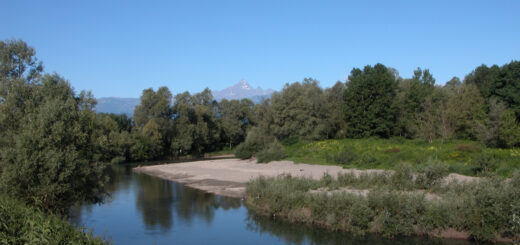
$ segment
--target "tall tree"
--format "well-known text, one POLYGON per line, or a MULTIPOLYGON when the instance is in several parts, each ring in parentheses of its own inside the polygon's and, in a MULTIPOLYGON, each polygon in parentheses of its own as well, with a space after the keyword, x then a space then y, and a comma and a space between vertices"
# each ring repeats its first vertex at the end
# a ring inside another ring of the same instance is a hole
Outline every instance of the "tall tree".
POLYGON ((100 201, 104 194, 104 188, 107 178, 104 174, 105 165, 92 159, 95 154, 91 149, 88 131, 84 127, 92 123, 88 118, 84 118, 83 110, 91 110, 87 107, 81 109, 80 104, 90 103, 76 96, 67 81, 57 75, 44 75, 42 84, 27 84, 25 88, 31 91, 30 97, 24 98, 24 116, 17 122, 21 126, 10 143, 1 149, 3 167, 0 186, 2 190, 27 202, 41 207, 50 212, 64 212, 73 204, 80 201, 100 201))
POLYGON ((148 159, 155 159, 166 158, 170 156, 170 146, 172 142, 173 134, 172 118, 173 114, 171 105, 172 99, 172 95, 167 87, 161 87, 155 92, 152 88, 144 90, 140 99, 140 104, 134 109, 134 117, 136 126, 140 128, 138 139, 137 151, 140 152, 139 156, 148 159))
POLYGON ((369 66, 365 66, 363 70, 354 68, 351 72, 344 97, 346 105, 345 109, 345 113, 347 124, 347 132, 350 137, 359 138, 371 136, 389 137, 394 129, 396 122, 396 109, 392 106, 396 93, 397 82, 394 74, 382 64, 377 64, 373 67, 369 66))
POLYGON ((224 134, 223 138, 228 142, 229 148, 241 142, 245 139, 246 134, 246 130, 252 125, 254 125, 255 121, 253 118, 253 110, 254 104, 250 99, 234 100, 229 101, 224 98, 219 104, 219 112, 221 120, 221 127, 224 134))
POLYGON ((171 148, 175 155, 183 155, 187 154, 202 155, 206 152, 217 149, 220 141, 220 125, 217 119, 218 106, 209 89, 205 90, 192 96, 187 92, 175 96, 175 102, 173 106, 174 123, 175 131, 175 136, 171 144, 171 148))
POLYGON ((143 90, 140 100, 140 104, 134 108, 134 118, 136 125, 141 127, 145 125, 150 119, 154 118, 171 119, 172 113, 171 111, 172 95, 167 87, 160 87, 156 93, 152 88, 143 90))
POLYGON ((335 138, 346 138, 346 123, 344 119, 344 115, 345 101, 343 97, 346 87, 344 83, 337 81, 334 86, 325 90, 326 103, 328 104, 329 108, 329 113, 330 121, 332 129, 332 133, 335 138))
POLYGON ((279 93, 275 93, 271 98, 271 105, 270 109, 272 113, 273 119, 272 131, 278 139, 283 139, 292 136, 311 139, 323 139, 332 137, 332 126, 329 117, 329 105, 327 104, 325 96, 317 81, 313 79, 307 78, 301 83, 286 84, 283 90, 279 93))

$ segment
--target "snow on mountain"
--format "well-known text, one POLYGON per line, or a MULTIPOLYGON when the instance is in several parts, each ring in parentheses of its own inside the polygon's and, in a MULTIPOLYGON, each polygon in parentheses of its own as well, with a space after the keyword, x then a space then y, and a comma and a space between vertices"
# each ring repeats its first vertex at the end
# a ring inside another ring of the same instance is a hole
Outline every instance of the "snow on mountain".
MULTIPOLYGON (((260 103, 262 100, 270 98, 274 91, 271 89, 254 88, 243 79, 236 84, 219 91, 212 91, 215 100, 220 101, 224 98, 230 100, 235 99, 239 100, 245 98, 251 99, 255 103, 260 103)), ((98 98, 97 101, 96 112, 105 113, 125 114, 132 116, 135 108, 140 102, 140 98, 128 98, 106 97, 104 98, 98 98)))
POLYGON ((239 100, 245 98, 251 99, 256 103, 260 102, 263 99, 268 99, 272 94, 275 91, 271 89, 263 89, 259 87, 255 89, 245 80, 241 80, 236 84, 219 91, 212 91, 215 100, 219 101, 223 99, 229 99, 227 100, 235 99, 239 100))

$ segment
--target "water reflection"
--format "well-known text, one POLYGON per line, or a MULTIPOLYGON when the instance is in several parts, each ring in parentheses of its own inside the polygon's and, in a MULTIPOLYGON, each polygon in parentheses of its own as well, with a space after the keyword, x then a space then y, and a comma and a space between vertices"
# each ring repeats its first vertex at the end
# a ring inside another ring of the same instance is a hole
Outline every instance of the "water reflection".
POLYGON ((161 180, 144 175, 137 175, 135 179, 137 184, 136 189, 137 194, 135 200, 137 209, 141 214, 142 219, 147 228, 154 228, 159 227, 163 230, 166 231, 170 229, 173 223, 173 213, 174 195, 172 182, 161 180))
POLYGON ((421 238, 408 238, 388 240, 377 236, 353 237, 345 233, 327 231, 296 224, 291 224, 268 217, 256 215, 245 208, 240 199, 218 196, 194 189, 175 182, 168 181, 142 174, 132 173, 132 165, 114 167, 111 171, 112 178, 108 186, 112 196, 102 205, 85 205, 72 209, 70 215, 71 222, 93 229, 96 234, 102 235, 106 232, 107 236, 112 238, 115 244, 200 244, 216 243, 229 244, 371 244, 429 244, 433 245, 440 244, 467 245, 471 243, 466 241, 436 240, 421 238))

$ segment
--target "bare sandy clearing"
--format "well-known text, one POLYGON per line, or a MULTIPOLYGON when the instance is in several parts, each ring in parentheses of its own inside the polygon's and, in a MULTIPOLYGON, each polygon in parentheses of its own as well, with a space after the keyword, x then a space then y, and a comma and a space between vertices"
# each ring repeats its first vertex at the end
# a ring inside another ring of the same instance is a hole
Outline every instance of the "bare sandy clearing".
POLYGON ((154 176, 183 183, 188 186, 203 190, 220 195, 235 197, 243 197, 245 194, 245 183, 260 176, 273 177, 283 174, 289 174, 295 177, 309 177, 315 179, 320 179, 324 173, 328 173, 333 176, 337 176, 338 173, 353 173, 357 175, 364 172, 384 172, 384 170, 368 170, 344 169, 338 166, 313 165, 305 164, 296 164, 290 161, 277 161, 266 164, 257 164, 255 160, 225 159, 207 160, 201 161, 169 164, 139 167, 134 168, 134 171, 148 174, 154 176))
MULTIPOLYGON (((270 177, 275 177, 285 173, 295 177, 309 177, 315 179, 319 179, 326 173, 335 177, 339 173, 353 173, 356 175, 363 173, 385 172, 385 170, 369 170, 347 169, 337 166, 316 165, 304 164, 296 164, 291 161, 276 161, 265 164, 259 164, 253 159, 248 160, 234 159, 213 159, 208 160, 178 163, 138 167, 134 168, 134 171, 186 184, 188 186, 224 196, 237 197, 245 197, 245 184, 249 181, 261 176, 270 177)), ((452 173, 444 179, 445 183, 456 181, 461 182, 469 182, 477 180, 479 178, 455 174, 452 173)), ((367 190, 348 190, 347 192, 366 195, 367 190)))

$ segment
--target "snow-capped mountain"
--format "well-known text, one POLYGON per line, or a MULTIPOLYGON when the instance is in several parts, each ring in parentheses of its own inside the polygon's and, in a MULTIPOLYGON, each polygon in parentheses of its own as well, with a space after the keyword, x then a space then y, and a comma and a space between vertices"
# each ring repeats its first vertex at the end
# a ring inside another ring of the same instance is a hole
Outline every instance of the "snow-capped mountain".
POLYGON ((275 91, 271 89, 263 89, 259 87, 255 88, 248 84, 246 80, 241 80, 236 84, 219 91, 212 91, 215 100, 219 101, 223 99, 229 99, 227 100, 235 99, 239 100, 240 99, 247 98, 252 100, 256 103, 260 102, 263 99, 268 99, 272 94, 275 91))
MULTIPOLYGON (((259 87, 255 88, 251 87, 245 80, 242 80, 234 85, 219 91, 212 91, 215 100, 220 101, 224 98, 230 100, 235 99, 239 100, 245 98, 251 99, 255 103, 260 103, 264 99, 269 99, 275 90, 269 89, 265 90, 259 87)), ((140 102, 140 98, 128 98, 106 97, 104 98, 98 98, 97 101, 96 111, 102 113, 109 113, 133 115, 134 109, 140 102)))

